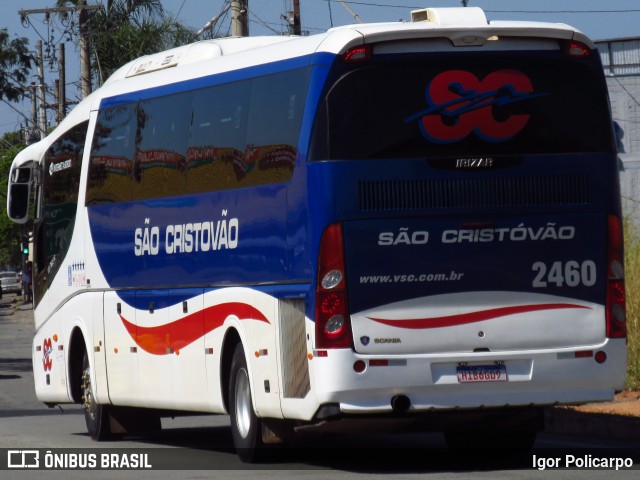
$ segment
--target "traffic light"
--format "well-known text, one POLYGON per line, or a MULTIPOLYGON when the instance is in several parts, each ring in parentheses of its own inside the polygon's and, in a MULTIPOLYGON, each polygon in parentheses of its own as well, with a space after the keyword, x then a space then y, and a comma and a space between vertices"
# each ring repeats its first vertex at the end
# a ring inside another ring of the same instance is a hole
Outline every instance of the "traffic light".
POLYGON ((27 256, 29 255, 30 247, 29 248, 31 241, 32 243, 32 233, 27 231, 26 231, 22 233, 22 238, 20 243, 20 247, 23 255, 27 256))

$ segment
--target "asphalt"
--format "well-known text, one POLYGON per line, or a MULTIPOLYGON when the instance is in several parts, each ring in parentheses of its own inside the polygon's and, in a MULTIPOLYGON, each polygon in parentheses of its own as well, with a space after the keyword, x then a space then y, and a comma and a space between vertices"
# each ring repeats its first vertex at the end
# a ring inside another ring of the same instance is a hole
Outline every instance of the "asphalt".
MULTIPOLYGON (((610 402, 601 403, 579 407, 549 407, 545 409, 545 432, 557 434, 596 438, 607 440, 640 443, 640 395, 636 395, 610 402), (636 402, 636 406, 629 402, 636 402)), ((0 301, 0 316, 12 316, 14 320, 24 325, 33 325, 33 310, 31 304, 22 302, 22 297, 11 295, 5 295, 0 301)))

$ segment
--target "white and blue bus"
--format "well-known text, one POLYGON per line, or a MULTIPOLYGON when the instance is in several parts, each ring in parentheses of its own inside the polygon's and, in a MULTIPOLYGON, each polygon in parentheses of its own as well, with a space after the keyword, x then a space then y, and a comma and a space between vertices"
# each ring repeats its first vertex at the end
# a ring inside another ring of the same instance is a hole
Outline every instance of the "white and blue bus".
POLYGON ((622 230, 617 156, 605 80, 596 46, 583 34, 563 24, 489 21, 479 8, 414 10, 410 22, 345 26, 315 36, 234 38, 205 41, 135 60, 118 70, 104 85, 79 104, 49 136, 21 152, 14 161, 9 185, 8 214, 16 222, 34 221, 33 277, 36 332, 32 351, 37 398, 48 404, 83 403, 89 434, 96 440, 158 425, 163 414, 180 412, 229 413, 235 446, 244 460, 253 460, 267 443, 288 439, 303 427, 340 429, 373 422, 442 430, 449 445, 531 446, 540 427, 543 406, 608 400, 625 385, 626 341, 622 230))

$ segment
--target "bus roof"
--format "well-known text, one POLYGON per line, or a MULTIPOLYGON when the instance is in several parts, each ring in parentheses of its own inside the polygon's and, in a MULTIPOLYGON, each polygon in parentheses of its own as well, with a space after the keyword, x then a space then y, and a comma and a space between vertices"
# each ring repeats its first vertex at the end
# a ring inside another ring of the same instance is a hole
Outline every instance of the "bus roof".
POLYGON ((321 53, 340 55, 355 46, 385 41, 409 40, 435 38, 448 38, 455 47, 476 47, 500 37, 541 38, 579 41, 594 49, 596 45, 581 32, 565 24, 536 22, 488 21, 482 9, 476 7, 424 9, 411 12, 411 21, 367 24, 356 24, 333 28, 323 33, 305 37, 287 36, 233 37, 202 41, 136 59, 120 68, 98 89, 76 106, 50 136, 44 141, 47 145, 53 142, 62 132, 88 118, 90 110, 98 109, 102 99, 140 90, 263 64, 321 53))
POLYGON ((564 24, 533 22, 496 21, 489 22, 479 7, 463 8, 425 9, 426 14, 420 15, 414 11, 410 22, 398 22, 348 25, 330 29, 326 32, 306 37, 285 36, 237 37, 207 40, 136 59, 121 68, 105 83, 102 97, 116 95, 130 91, 162 85, 186 79, 226 72, 242 68, 319 53, 327 53, 339 55, 356 46, 374 42, 430 38, 448 38, 455 47, 480 46, 498 37, 525 37, 570 40, 577 40, 595 49, 595 44, 581 32, 564 24), (136 77, 144 77, 144 80, 136 81, 136 77))

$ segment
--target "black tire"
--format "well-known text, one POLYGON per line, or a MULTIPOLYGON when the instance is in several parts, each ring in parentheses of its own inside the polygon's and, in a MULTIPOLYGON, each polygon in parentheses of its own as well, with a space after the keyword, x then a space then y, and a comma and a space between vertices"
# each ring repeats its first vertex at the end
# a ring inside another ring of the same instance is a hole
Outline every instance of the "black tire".
POLYGON ((231 428, 234 446, 241 461, 248 463, 258 462, 264 458, 267 445, 262 441, 262 422, 257 417, 253 408, 249 376, 243 347, 239 343, 235 349, 231 364, 229 383, 229 407, 231 428))
POLYGON ((109 440, 114 438, 110 428, 110 416, 108 411, 109 407, 106 405, 98 404, 95 399, 92 390, 90 365, 86 350, 83 358, 81 387, 82 403, 84 410, 85 421, 89 435, 94 441, 102 441, 109 440))

